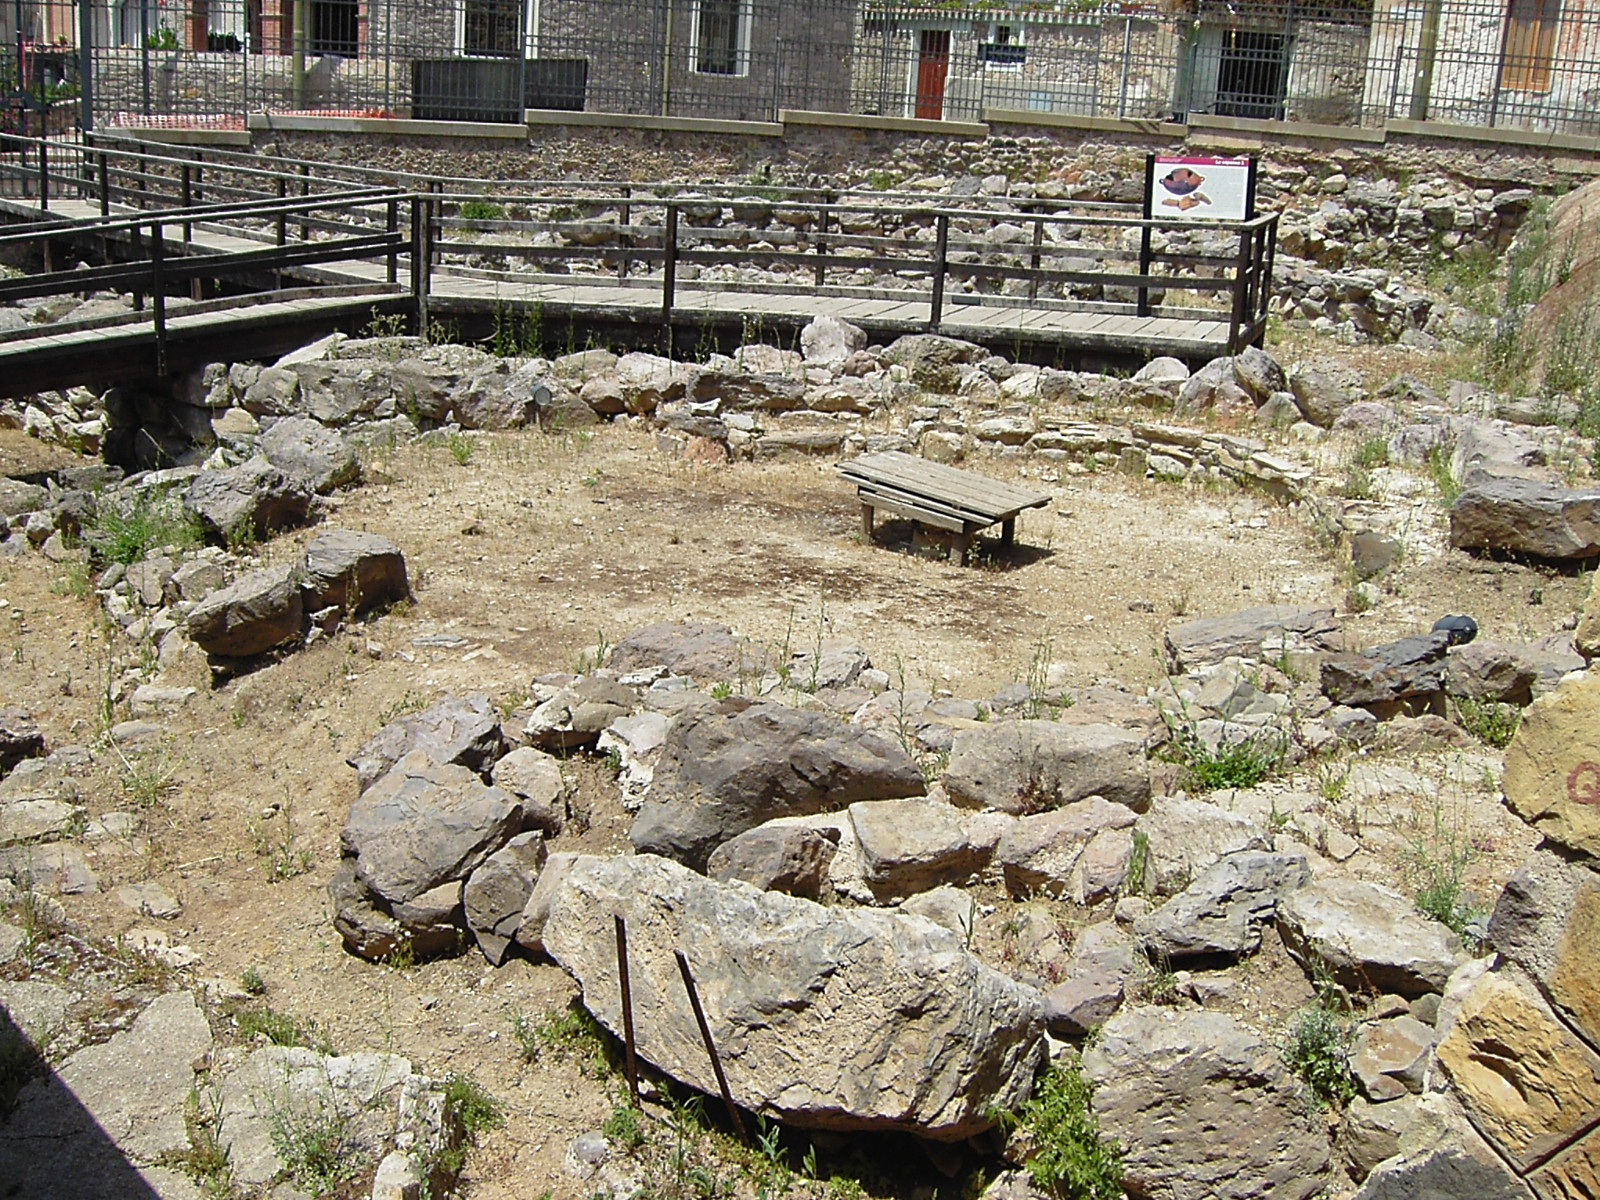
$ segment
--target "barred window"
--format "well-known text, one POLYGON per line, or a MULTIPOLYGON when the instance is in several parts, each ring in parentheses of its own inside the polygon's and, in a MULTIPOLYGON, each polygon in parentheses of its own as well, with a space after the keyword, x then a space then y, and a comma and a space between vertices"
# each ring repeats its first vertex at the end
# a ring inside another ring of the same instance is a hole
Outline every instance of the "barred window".
POLYGON ((1557 32, 1560 24, 1560 0, 1510 0, 1501 86, 1508 90, 1546 92, 1550 90, 1557 32))
POLYGON ((748 58, 750 14, 748 0, 697 0, 695 11, 694 43, 695 69, 699 74, 744 75, 748 73, 748 58))
POLYGON ((515 57, 519 55, 521 38, 520 19, 522 9, 521 0, 465 0, 462 27, 462 51, 465 55, 491 57, 515 57))

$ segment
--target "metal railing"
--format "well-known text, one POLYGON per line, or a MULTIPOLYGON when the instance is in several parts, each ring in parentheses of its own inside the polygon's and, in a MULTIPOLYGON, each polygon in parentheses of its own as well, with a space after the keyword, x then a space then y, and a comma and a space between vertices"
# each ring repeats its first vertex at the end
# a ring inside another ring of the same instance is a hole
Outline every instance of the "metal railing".
POLYGON ((37 140, 20 144, 34 156, 0 163, 0 187, 37 202, 45 221, 0 242, 89 233, 103 243, 128 242, 139 262, 31 276, 0 285, 0 299, 113 286, 158 298, 175 282, 272 271, 277 277, 307 267, 383 256, 390 285, 398 282, 403 251, 419 327, 425 327, 437 275, 490 279, 507 284, 576 283, 657 290, 662 325, 682 319, 682 291, 804 294, 926 301, 929 329, 938 329, 952 308, 963 304, 1227 321, 1233 348, 1259 340, 1268 311, 1277 215, 1236 222, 1144 219, 1124 206, 1032 199, 969 207, 894 199, 848 199, 821 190, 798 196, 686 194, 676 185, 569 185, 556 193, 483 179, 449 192, 437 178, 412 191, 383 185, 363 171, 348 179, 318 177, 297 161, 211 160, 210 152, 160 153, 112 140, 54 150, 37 140), (49 219, 51 196, 92 207, 76 220, 49 219), (247 240, 261 247, 218 249, 218 237, 247 240))

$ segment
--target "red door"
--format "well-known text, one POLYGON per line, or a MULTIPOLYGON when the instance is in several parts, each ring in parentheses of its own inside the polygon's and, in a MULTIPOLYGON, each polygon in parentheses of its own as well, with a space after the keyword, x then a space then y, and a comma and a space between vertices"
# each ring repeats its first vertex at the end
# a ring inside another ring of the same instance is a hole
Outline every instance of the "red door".
POLYGON ((950 53, 950 32, 942 30, 923 30, 920 35, 920 41, 915 102, 915 116, 920 119, 942 120, 943 103, 950 53))

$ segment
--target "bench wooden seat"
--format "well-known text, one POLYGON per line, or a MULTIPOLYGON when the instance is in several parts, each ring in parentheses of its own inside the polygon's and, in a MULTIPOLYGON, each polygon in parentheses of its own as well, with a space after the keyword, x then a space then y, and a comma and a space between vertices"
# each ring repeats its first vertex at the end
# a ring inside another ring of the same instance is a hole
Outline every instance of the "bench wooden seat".
POLYGON ((1052 497, 901 452, 881 452, 838 464, 838 471, 858 487, 863 535, 871 540, 876 512, 880 510, 956 534, 952 557, 958 565, 965 565, 976 533, 992 524, 1001 523, 1001 545, 1010 545, 1014 539, 1015 519, 1023 509, 1046 506, 1052 497))

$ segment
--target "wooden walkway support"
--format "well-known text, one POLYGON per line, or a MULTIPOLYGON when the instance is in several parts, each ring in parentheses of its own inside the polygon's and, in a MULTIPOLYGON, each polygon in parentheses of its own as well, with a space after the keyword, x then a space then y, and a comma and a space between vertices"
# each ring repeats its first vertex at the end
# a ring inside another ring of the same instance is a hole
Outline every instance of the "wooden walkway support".
POLYGON ((862 532, 869 542, 873 537, 876 512, 885 511, 956 535, 951 556, 958 566, 966 566, 974 538, 981 530, 1000 523, 1002 547, 1013 544, 1016 518, 1024 509, 1046 506, 1051 497, 902 452, 881 452, 839 464, 838 471, 857 486, 861 509, 862 532))

